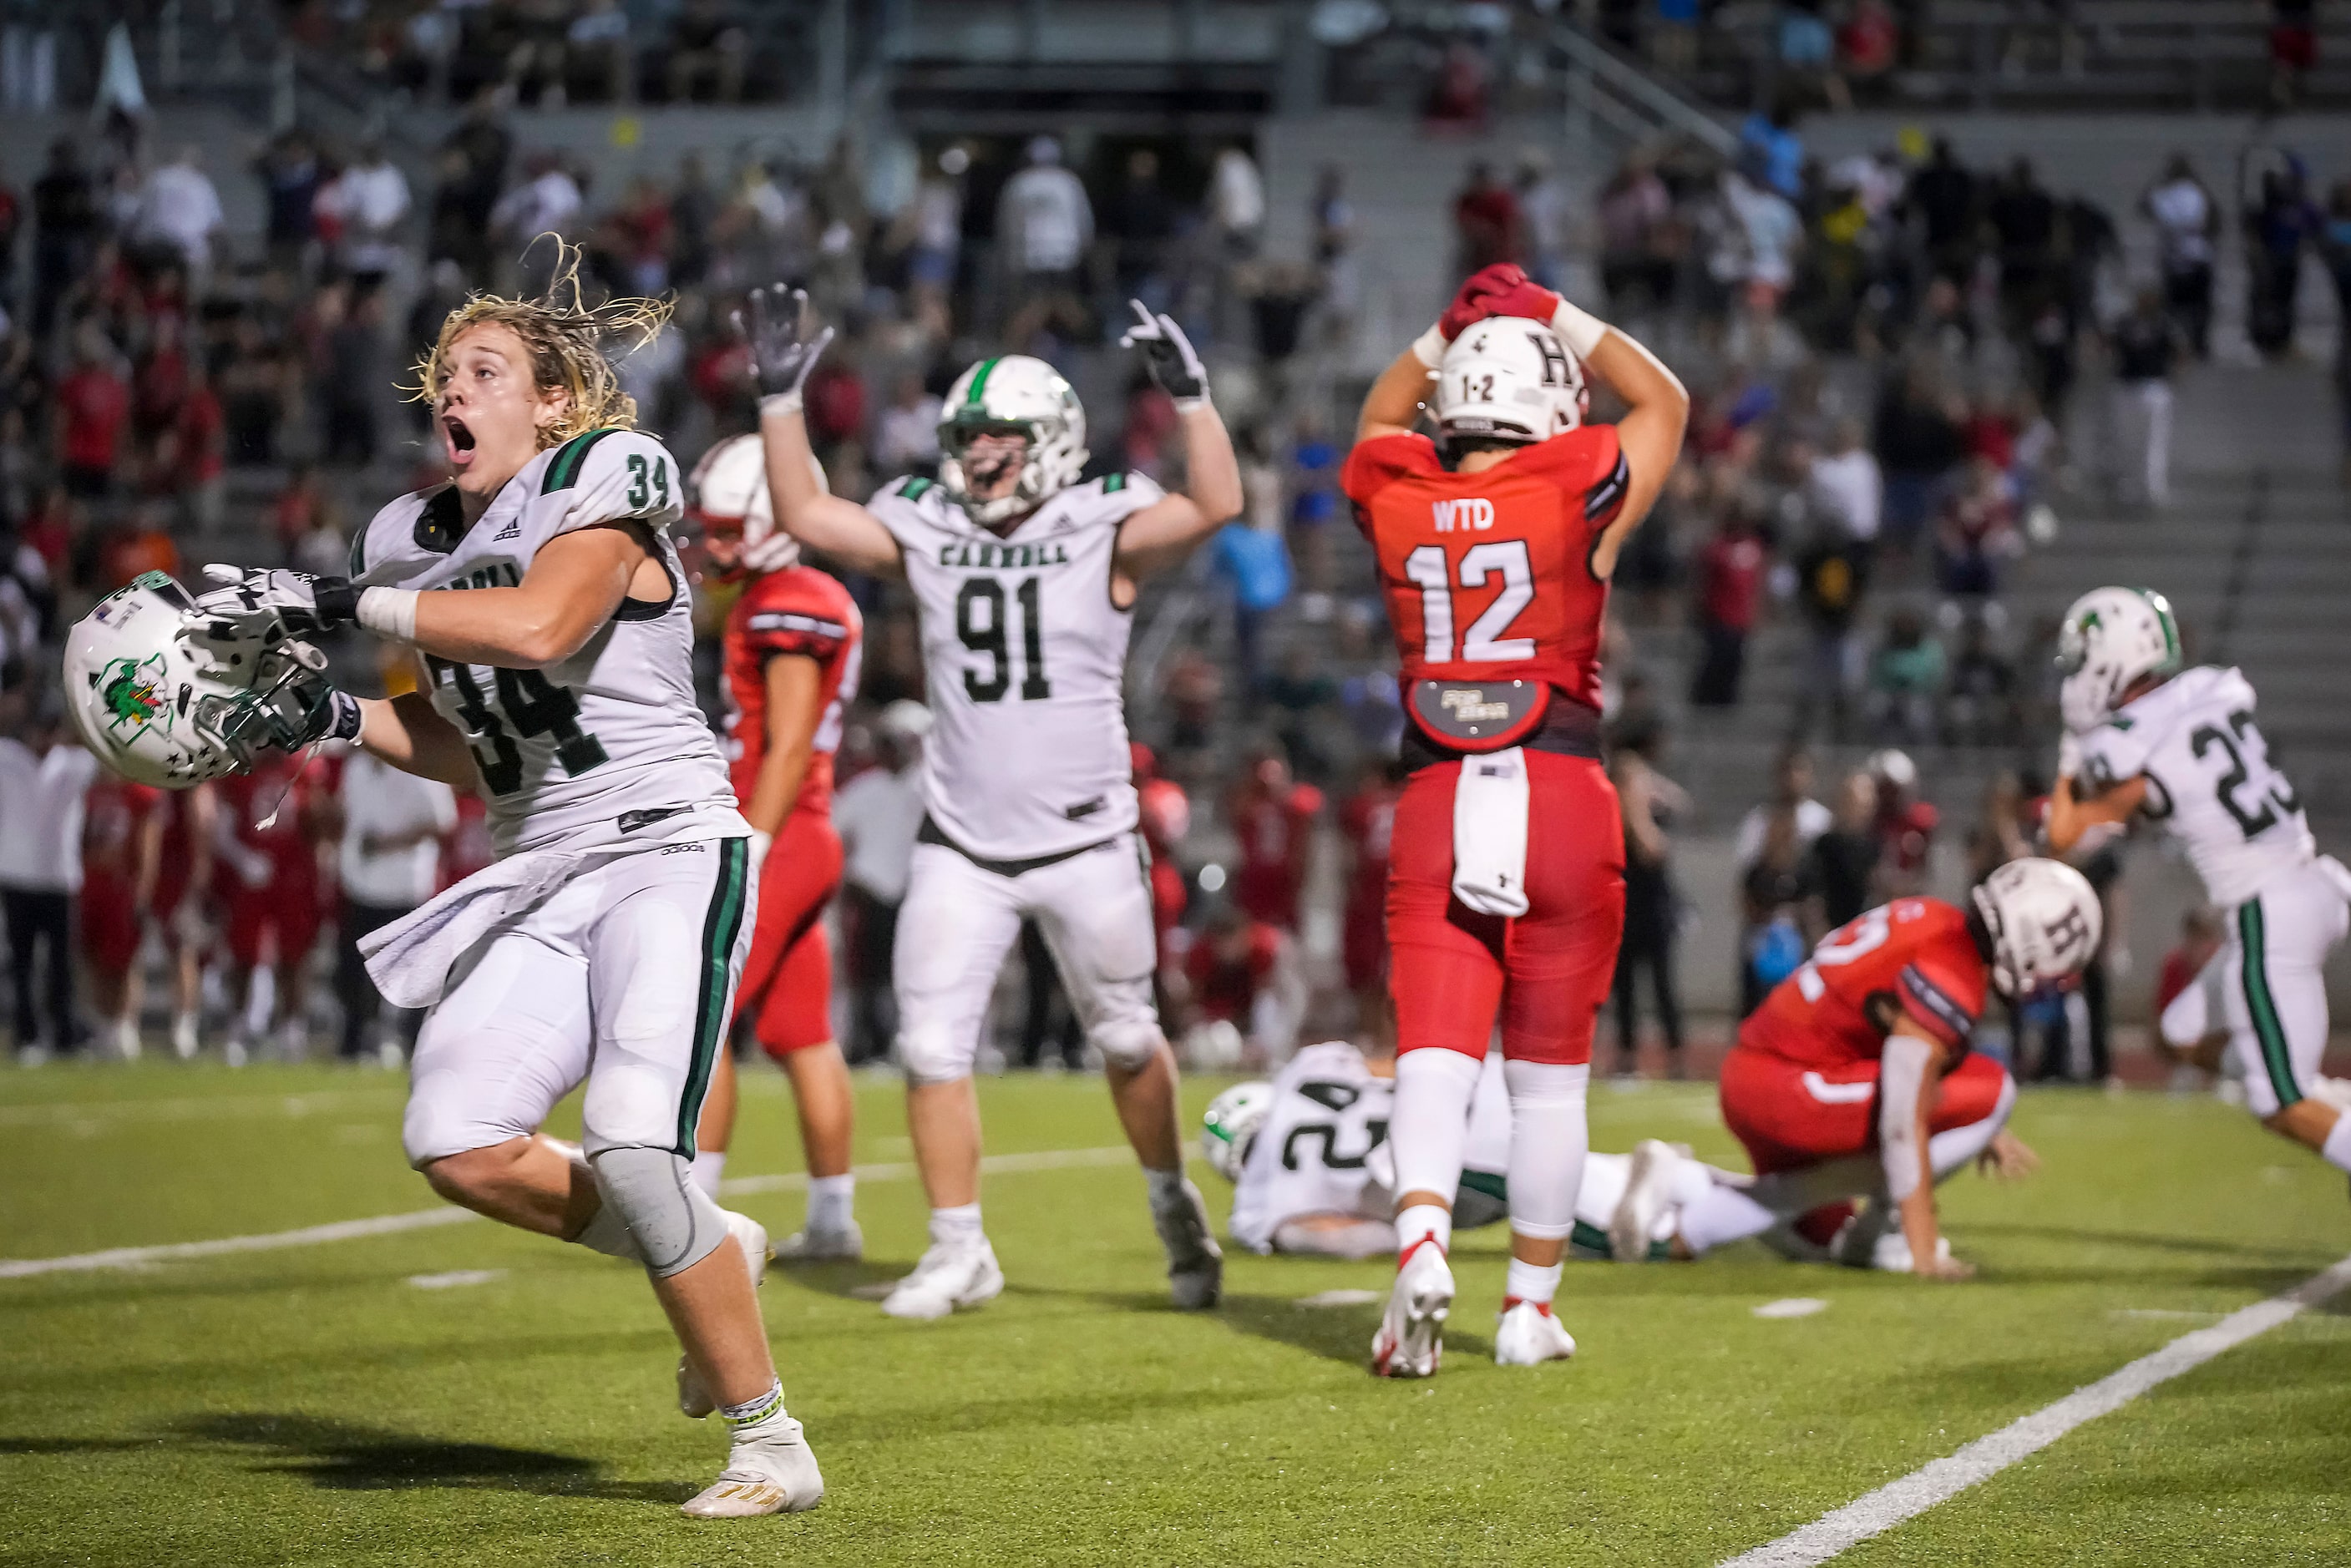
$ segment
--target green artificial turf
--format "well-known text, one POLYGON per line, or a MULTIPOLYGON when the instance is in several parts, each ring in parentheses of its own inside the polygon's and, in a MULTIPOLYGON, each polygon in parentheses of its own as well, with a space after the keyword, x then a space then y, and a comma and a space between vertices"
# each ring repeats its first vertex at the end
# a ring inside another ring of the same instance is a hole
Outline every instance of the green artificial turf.
MULTIPOLYGON (((1443 1376, 1430 1384, 1379 1383, 1364 1371, 1376 1306, 1301 1307, 1301 1296, 1384 1286, 1387 1266, 1234 1258, 1221 1311, 1188 1317, 1167 1309, 1138 1175, 1123 1158, 989 1178, 987 1219, 1011 1286, 997 1303, 932 1325, 891 1323, 851 1291, 893 1278, 922 1247, 920 1191, 903 1173, 861 1187, 869 1262, 772 1275, 762 1297, 790 1407, 806 1423, 830 1486, 821 1510, 791 1519, 698 1523, 674 1510, 716 1471, 723 1434, 674 1412, 674 1345, 643 1280, 629 1267, 478 1220, 350 1241, 0 1282, 0 1563, 1712 1563, 1799 1525, 2351 1251, 2343 1179, 2211 1101, 2056 1091, 2027 1096, 2015 1123, 2047 1165, 2021 1186, 1962 1177, 1944 1190, 1954 1243, 1983 1273, 1962 1286, 1792 1265, 1744 1245, 1698 1265, 1570 1265, 1560 1310, 1583 1346, 1573 1363, 1504 1371, 1485 1359, 1505 1252, 1495 1230, 1458 1239, 1460 1299, 1443 1376), (1793 1295, 1827 1301, 1815 1316, 1759 1320, 1755 1306, 1793 1295), (486 1282, 425 1290, 412 1276, 494 1270, 486 1282)), ((2351 1319, 2323 1309, 2229 1353, 1843 1559, 1853 1563, 2335 1563, 2351 1560, 2351 1319)), ((257 1233, 434 1206, 399 1155, 397 1080, 319 1068, 226 1071, 163 1064, 16 1074, 0 1081, 0 1258, 257 1233)), ((1102 1149, 1119 1141, 1101 1083, 1083 1078, 1008 1078, 982 1085, 991 1152, 1102 1149)), ((1660 1135, 1731 1158, 1702 1086, 1594 1095, 1595 1147, 1660 1135)), ((765 1071, 748 1076, 731 1176, 787 1172, 799 1163, 786 1091, 765 1071)), ((904 1168, 907 1147, 893 1085, 861 1090, 860 1159, 904 1168)), ((780 1234, 799 1223, 800 1196, 775 1190, 732 1199, 780 1234)), ((1220 1217, 1228 1194, 1198 1170, 1220 1217)))

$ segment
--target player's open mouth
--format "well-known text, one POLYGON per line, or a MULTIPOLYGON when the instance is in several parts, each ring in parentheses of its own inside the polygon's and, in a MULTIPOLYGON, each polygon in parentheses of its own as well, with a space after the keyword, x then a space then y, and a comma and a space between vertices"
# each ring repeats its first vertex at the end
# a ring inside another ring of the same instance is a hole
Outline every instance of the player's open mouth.
POLYGON ((444 446, 449 462, 455 467, 463 469, 471 462, 475 444, 474 435, 461 420, 451 414, 443 418, 444 446))

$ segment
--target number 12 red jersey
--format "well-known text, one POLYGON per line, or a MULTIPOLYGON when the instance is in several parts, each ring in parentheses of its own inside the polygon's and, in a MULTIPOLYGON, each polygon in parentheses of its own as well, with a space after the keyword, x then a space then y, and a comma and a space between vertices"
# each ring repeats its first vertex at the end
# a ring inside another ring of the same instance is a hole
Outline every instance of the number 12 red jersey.
POLYGON ((1499 462, 1474 473, 1447 472, 1428 437, 1401 433, 1360 441, 1349 454, 1342 482, 1376 555, 1382 585, 1397 638, 1404 678, 1461 681, 1535 679, 1596 710, 1601 701, 1599 650, 1608 585, 1590 571, 1591 550, 1622 506, 1630 479, 1613 425, 1582 427, 1514 452, 1499 462))
POLYGON ((792 811, 812 811, 829 818, 833 780, 833 755, 841 739, 843 708, 855 698, 862 659, 862 618, 854 601, 839 580, 816 568, 803 566, 761 576, 749 583, 728 614, 724 635, 723 656, 730 775, 738 802, 749 802, 768 746, 767 667, 771 658, 787 655, 811 658, 820 665, 820 717, 811 760, 792 811))

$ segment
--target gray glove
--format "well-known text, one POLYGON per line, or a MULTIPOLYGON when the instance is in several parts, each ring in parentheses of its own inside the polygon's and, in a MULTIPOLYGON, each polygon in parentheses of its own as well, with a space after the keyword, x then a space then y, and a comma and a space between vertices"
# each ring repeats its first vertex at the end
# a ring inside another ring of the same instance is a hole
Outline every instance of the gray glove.
POLYGON ((748 322, 741 310, 733 313, 732 321, 750 349, 755 375, 761 390, 761 413, 799 411, 806 380, 835 334, 831 327, 812 335, 805 290, 786 291, 779 286, 750 291, 748 322))
POLYGON ((1206 406, 1209 399, 1207 376, 1203 364, 1177 323, 1169 315, 1154 315, 1138 300, 1129 301, 1139 320, 1120 337, 1121 346, 1140 350, 1151 378, 1169 394, 1181 412, 1206 406))

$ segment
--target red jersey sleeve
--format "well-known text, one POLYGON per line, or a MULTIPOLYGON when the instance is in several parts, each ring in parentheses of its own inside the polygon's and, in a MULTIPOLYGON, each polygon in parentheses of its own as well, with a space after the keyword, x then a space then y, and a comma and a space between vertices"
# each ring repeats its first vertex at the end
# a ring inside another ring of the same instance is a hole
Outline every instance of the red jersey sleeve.
POLYGON ((1377 493, 1388 483, 1401 477, 1443 472, 1435 446, 1427 437, 1415 433, 1401 433, 1371 438, 1356 442, 1348 454, 1341 476, 1342 489, 1358 507, 1368 506, 1377 493))
POLYGON ((1629 489, 1629 472, 1613 424, 1586 425, 1549 439, 1512 456, 1512 465, 1552 480, 1572 495, 1580 496, 1583 518, 1597 529, 1614 520, 1629 489))
POLYGON ((831 659, 853 635, 852 620, 833 594, 810 585, 806 574, 780 573, 763 579, 750 590, 752 597, 741 624, 747 647, 761 661, 777 655, 801 655, 822 662, 831 659))
POLYGON ((1985 1001, 1980 962, 1971 975, 1962 971, 1960 967, 1931 953, 1917 956, 1901 969, 1896 979, 1895 994, 1905 1016, 1947 1048, 1961 1045, 1971 1033, 1985 1001))

